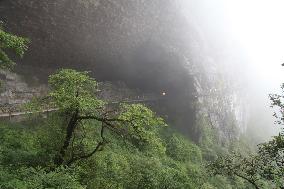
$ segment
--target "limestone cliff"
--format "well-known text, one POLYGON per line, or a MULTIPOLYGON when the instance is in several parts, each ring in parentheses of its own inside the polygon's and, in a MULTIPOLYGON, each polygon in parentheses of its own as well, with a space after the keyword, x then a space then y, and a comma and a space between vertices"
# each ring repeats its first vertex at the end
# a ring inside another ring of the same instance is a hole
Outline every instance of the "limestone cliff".
POLYGON ((185 134, 195 137, 196 133, 194 128, 196 117, 200 112, 204 114, 210 112, 212 121, 215 127, 224 130, 227 124, 225 120, 232 114, 243 129, 245 116, 241 115, 242 104, 238 102, 240 97, 233 87, 237 82, 226 75, 234 75, 228 71, 224 62, 239 61, 225 49, 230 46, 220 44, 208 36, 195 10, 200 6, 196 1, 186 1, 186 8, 183 0, 123 0, 119 1, 111 0, 82 0, 78 1, 58 0, 43 1, 33 0, 2 0, 0 3, 1 17, 10 31, 30 38, 32 42, 30 49, 16 71, 22 75, 35 75, 42 83, 46 82, 47 75, 60 67, 75 68, 81 70, 90 70, 99 81, 123 81, 130 89, 138 89, 143 93, 151 93, 159 96, 164 90, 167 94, 165 100, 155 105, 158 112, 164 115, 168 115, 168 121, 185 134), (230 89, 225 89, 219 81, 220 76, 225 84, 230 89), (212 94, 217 91, 218 95, 212 94))

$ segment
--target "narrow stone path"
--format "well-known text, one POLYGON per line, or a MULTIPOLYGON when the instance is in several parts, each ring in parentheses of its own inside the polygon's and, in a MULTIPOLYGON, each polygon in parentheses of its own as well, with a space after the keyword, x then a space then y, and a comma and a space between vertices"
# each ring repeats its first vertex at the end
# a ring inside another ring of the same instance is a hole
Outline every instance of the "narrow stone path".
MULTIPOLYGON (((33 111, 10 111, 9 113, 9 111, 2 113, 0 113, 0 118, 13 117, 26 115, 36 113, 44 113, 53 112, 59 110, 56 108, 49 108, 51 109, 46 109, 39 111, 31 112, 33 111)), ((129 100, 117 101, 111 102, 108 104, 112 104, 127 103, 144 103, 156 101, 163 100, 162 98, 153 98, 149 99, 143 99, 129 100)))

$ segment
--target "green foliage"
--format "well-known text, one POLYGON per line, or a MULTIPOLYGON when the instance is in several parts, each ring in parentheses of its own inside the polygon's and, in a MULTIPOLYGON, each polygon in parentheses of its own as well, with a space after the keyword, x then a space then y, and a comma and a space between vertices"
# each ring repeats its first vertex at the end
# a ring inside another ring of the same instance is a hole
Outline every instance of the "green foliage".
POLYGON ((58 108, 63 111, 74 111, 75 109, 79 109, 79 111, 86 113, 92 113, 104 105, 103 101, 97 99, 95 95, 97 88, 97 83, 92 77, 88 76, 88 72, 78 72, 74 70, 68 69, 61 69, 58 73, 54 74, 49 77, 49 85, 51 89, 49 96, 52 100, 51 102, 58 108))
POLYGON ((215 175, 219 175, 228 176, 232 177, 237 176, 244 179, 254 185, 258 186, 258 184, 257 184, 260 179, 259 170, 259 162, 260 164, 258 157, 253 155, 246 157, 241 156, 243 155, 238 154, 234 153, 236 154, 232 154, 225 156, 221 156, 215 161, 210 165, 212 173, 215 175))
MULTIPOLYGON (((130 140, 122 140, 121 137, 111 132, 106 132, 105 135, 108 139, 108 143, 103 150, 88 159, 76 163, 68 168, 60 167, 53 169, 53 160, 61 146, 61 142, 65 140, 62 136, 64 121, 58 113, 54 113, 49 115, 47 119, 41 119, 39 118, 19 123, 0 123, 0 139, 1 137, 0 152, 0 188, 18 189, 43 188, 86 188, 91 189, 95 188, 122 189, 141 189, 147 188, 151 189, 162 188, 181 189, 210 188, 218 188, 222 186, 227 189, 232 183, 224 178, 222 179, 211 177, 207 174, 202 159, 201 150, 194 144, 179 134, 168 132, 162 135, 157 131, 152 137, 154 141, 158 141, 159 145, 152 145, 152 143, 143 143, 142 148, 138 146, 130 140), (174 155, 175 152, 180 153, 185 158, 180 158, 174 155), (183 147, 188 154, 181 151, 183 147), (173 151, 176 146, 178 148, 173 151)), ((78 141, 81 150, 83 144, 85 149, 91 149, 96 142, 94 138, 99 137, 100 127, 94 127, 93 121, 87 121, 83 127, 79 127, 76 133, 76 138, 82 140, 81 135, 84 135, 82 144, 78 141)))
MULTIPOLYGON (((220 175, 232 177, 239 177, 243 179, 251 184, 256 188, 283 188, 284 186, 284 134, 283 132, 276 136, 275 136, 269 141, 258 145, 256 154, 250 154, 244 155, 244 153, 235 153, 227 155, 220 155, 219 158, 210 165, 212 173, 215 175, 220 175)), ((278 111, 274 115, 277 119, 277 123, 283 125, 284 121, 284 117, 283 110, 284 106, 283 99, 283 95, 273 94, 270 97, 272 103, 272 107, 276 107, 278 111)), ((283 83, 281 87, 283 94, 284 87, 283 83)))
POLYGON ((70 165, 74 162, 89 158, 98 152, 103 150, 104 146, 108 143, 109 132, 117 135, 132 142, 137 148, 145 150, 151 145, 156 147, 146 152, 152 154, 152 151, 158 151, 162 154, 165 151, 159 138, 155 137, 160 127, 166 125, 162 119, 155 115, 153 111, 141 104, 119 104, 105 101, 97 97, 98 85, 96 81, 88 75, 88 72, 80 72, 69 69, 62 69, 49 77, 49 81, 50 91, 46 97, 37 99, 26 105, 28 111, 40 112, 46 109, 52 108, 58 112, 66 122, 62 134, 64 139, 62 145, 54 159, 55 167, 63 164, 70 165), (87 139, 92 132, 94 137, 87 139))
POLYGON ((232 177, 236 176, 241 178, 249 182, 257 188, 263 187, 264 189, 266 185, 274 186, 272 187, 280 188, 284 186, 284 163, 283 165, 284 138, 282 134, 278 135, 280 136, 275 136, 271 141, 258 145, 258 153, 244 156, 243 154, 239 153, 230 154, 225 156, 221 156, 215 161, 210 165, 212 173, 215 175, 220 175, 232 177))
POLYGON ((280 133, 278 136, 274 136, 273 139, 267 142, 263 143, 258 146, 258 157, 261 161, 260 174, 263 179, 268 181, 268 182, 272 183, 277 187, 284 187, 284 133, 280 133))
POLYGON ((23 167, 15 170, 11 167, 4 167, 6 168, 1 167, 0 176, 0 188, 3 189, 44 189, 51 188, 49 189, 55 188, 78 189, 82 189, 87 188, 79 183, 73 170, 64 168, 57 169, 51 172, 48 172, 41 168, 23 167))
MULTIPOLYGON (((162 144, 162 141, 157 137, 155 137, 160 128, 156 126, 166 126, 162 118, 156 117, 155 113, 143 105, 139 104, 130 104, 132 105, 125 104, 121 104, 121 112, 118 118, 118 119, 123 120, 124 123, 123 128, 127 128, 128 132, 131 136, 131 140, 136 146, 140 148, 144 148, 144 150, 149 147, 149 144, 152 148, 152 150, 154 150, 162 154, 166 152, 162 144)), ((151 151, 150 149, 147 150, 151 151)))
POLYGON ((216 159, 218 155, 219 154, 223 154, 227 153, 228 150, 227 147, 223 147, 220 142, 220 137, 218 132, 216 128, 214 128, 208 117, 203 116, 199 116, 197 120, 197 127, 198 127, 200 131, 200 135, 199 146, 200 146, 202 150, 203 158, 208 161, 211 161, 216 159))
POLYGON ((36 116, 17 124, 13 123, 0 123, 0 188, 20 188, 64 188, 68 189, 83 188, 91 189, 95 188, 110 189, 152 189, 169 188, 173 189, 220 188, 245 188, 245 184, 235 180, 230 180, 224 177, 211 177, 206 171, 204 158, 209 150, 215 148, 216 133, 212 130, 205 127, 206 132, 200 141, 201 148, 178 133, 165 129, 166 123, 148 108, 140 104, 119 104, 105 101, 97 97, 97 82, 86 73, 68 69, 64 69, 49 77, 50 93, 42 98, 36 99, 27 105, 28 110, 37 112, 36 116), (42 117, 42 109, 51 108, 57 111, 48 114, 46 119, 42 117))
POLYGON ((283 94, 271 94, 269 95, 271 102, 271 107, 277 108, 276 109, 276 110, 274 114, 274 116, 276 119, 276 123, 282 125, 284 125, 284 114, 283 110, 284 106, 284 82, 281 86, 281 91, 282 89, 281 93, 283 94))
POLYGON ((17 55, 21 57, 23 56, 28 47, 27 45, 29 41, 25 38, 19 37, 11 34, 4 31, 1 25, 3 24, 1 22, 0 25, 0 69, 11 69, 15 64, 8 56, 6 53, 6 51, 12 51, 17 55))
MULTIPOLYGON (((0 138, 1 142, 0 147, 0 188, 7 189, 20 189, 43 188, 41 189, 50 188, 71 188, 73 189, 86 188, 78 182, 77 178, 76 171, 72 169, 59 167, 53 171, 48 170, 54 150, 50 152, 49 148, 56 146, 57 141, 54 135, 49 135, 47 131, 51 132, 51 129, 55 127, 51 123, 55 121, 53 119, 49 125, 46 121, 39 123, 45 126, 42 127, 33 127, 34 122, 29 122, 17 124, 7 123, 2 122, 0 125, 0 138)), ((56 133, 53 129, 53 134, 56 133)))
POLYGON ((166 141, 167 143, 167 155, 175 160, 183 162, 187 162, 190 161, 196 163, 201 163, 202 159, 201 151, 200 151, 199 147, 192 143, 187 140, 181 136, 179 135, 173 135, 171 138, 166 141))

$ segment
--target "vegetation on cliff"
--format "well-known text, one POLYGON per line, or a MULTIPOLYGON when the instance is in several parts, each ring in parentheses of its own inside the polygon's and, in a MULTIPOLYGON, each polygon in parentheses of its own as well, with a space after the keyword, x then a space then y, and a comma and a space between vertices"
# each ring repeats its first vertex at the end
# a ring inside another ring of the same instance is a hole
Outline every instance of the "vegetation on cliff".
MULTIPOLYGON (((244 152, 249 150, 242 142, 241 138, 234 138, 230 137, 230 141, 220 142, 218 132, 212 126, 208 117, 202 115, 198 115, 197 126, 200 134, 198 142, 195 143, 168 127, 164 120, 143 104, 121 104, 103 100, 97 96, 98 85, 95 79, 90 77, 87 72, 81 72, 70 69, 62 69, 49 77, 49 92, 46 96, 35 99, 25 106, 26 110, 35 113, 20 122, 0 121, 0 188, 7 189, 32 189, 56 188, 77 189, 83 188, 134 189, 184 189, 226 189, 235 188, 239 189, 256 188, 283 188, 283 134, 274 137, 271 141, 258 145, 258 151, 253 155, 244 152), (46 110, 52 110, 48 115, 42 114, 46 110), (235 153, 239 150, 243 153, 235 153)), ((27 49, 28 40, 5 32, 0 27, 0 69, 10 69, 15 63, 6 55, 6 50, 11 50, 21 57, 27 49)), ((272 104, 283 110, 282 95, 271 95, 272 104)), ((283 123, 283 114, 275 115, 279 119, 279 123, 283 123)))
POLYGON ((47 96, 37 99, 26 105, 27 110, 36 112, 24 121, 18 123, 2 122, 0 126, 1 131, 0 158, 1 173, 0 178, 0 187, 4 189, 17 188, 125 188, 133 189, 138 188, 232 188, 247 188, 246 183, 238 180, 218 176, 214 177, 207 173, 206 165, 208 160, 214 159, 217 155, 217 148, 222 151, 214 141, 217 137, 213 130, 209 128, 205 118, 200 123, 204 128, 203 136, 200 142, 199 146, 167 127, 163 120, 155 115, 156 114, 142 104, 116 104, 98 99, 96 95, 97 83, 93 78, 89 77, 87 72, 80 72, 68 69, 63 69, 49 77, 50 92, 47 96), (40 112, 46 108, 53 108, 54 112, 48 114, 46 119, 40 112))
MULTIPOLYGON (((262 188, 284 188, 284 132, 280 132, 278 136, 273 136, 272 139, 266 142, 259 144, 255 153, 244 153, 241 151, 237 151, 227 155, 221 155, 210 165, 212 173, 215 175, 220 175, 232 177, 238 177, 243 179, 247 181, 257 189, 262 188)), ((284 123, 284 116, 283 111, 284 105, 283 101, 284 97, 284 84, 282 84, 282 94, 274 94, 270 95, 271 103, 271 107, 276 107, 277 111, 273 114, 276 119, 276 123, 283 125, 284 123)))
POLYGON ((23 57, 23 56, 25 52, 28 48, 28 44, 29 40, 25 38, 14 35, 4 31, 3 24, 0 20, 0 69, 11 69, 15 64, 15 62, 9 58, 7 52, 13 52, 17 55, 21 57, 23 57))

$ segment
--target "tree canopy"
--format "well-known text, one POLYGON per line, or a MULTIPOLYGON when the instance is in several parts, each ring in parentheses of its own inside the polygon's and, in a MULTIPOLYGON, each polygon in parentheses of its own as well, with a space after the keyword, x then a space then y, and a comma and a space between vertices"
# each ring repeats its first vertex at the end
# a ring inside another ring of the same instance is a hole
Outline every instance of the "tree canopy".
POLYGON ((65 132, 65 138, 57 156, 54 160, 54 164, 58 166, 64 164, 69 165, 79 160, 89 158, 97 152, 101 150, 104 145, 108 142, 105 136, 106 129, 107 130, 114 133, 125 139, 130 140, 134 143, 141 146, 144 143, 151 143, 152 141, 153 131, 160 126, 166 126, 165 122, 147 107, 141 104, 114 104, 98 98, 96 95, 98 91, 98 83, 88 75, 88 72, 80 72, 70 69, 63 69, 49 77, 50 92, 47 96, 36 100, 36 107, 42 109, 48 104, 51 107, 55 108, 67 121, 65 132), (75 136, 85 127, 83 125, 92 120, 93 127, 100 127, 100 137, 95 139, 97 142, 92 149, 88 150, 82 148, 82 144, 74 145, 76 142, 73 140, 83 140, 82 137, 75 136))
MULTIPOLYGON (((278 188, 284 188, 284 132, 280 132, 278 136, 273 136, 270 141, 259 144, 256 152, 248 155, 249 154, 244 155, 243 153, 239 152, 234 152, 233 154, 225 155, 219 155, 216 161, 212 162, 210 165, 211 170, 214 175, 220 175, 232 177, 239 177, 247 181, 252 184, 256 188, 264 188, 268 185, 269 187, 278 188)), ((283 101, 284 97, 284 84, 282 84, 282 94, 271 94, 270 97, 271 102, 271 106, 276 108, 278 110, 274 113, 274 117, 276 117, 276 123, 283 125, 284 121, 284 111, 283 113, 284 103, 283 101)))
MULTIPOLYGON (((0 188, 6 189, 55 188, 80 189, 86 188, 133 189, 154 189, 158 188, 185 189, 226 189, 230 188, 247 189, 247 184, 238 180, 231 180, 221 176, 215 177, 209 176, 204 166, 204 157, 213 152, 202 148, 185 137, 166 126, 165 122, 146 106, 141 104, 129 104, 113 102, 99 98, 99 84, 86 72, 81 72, 70 69, 62 69, 49 77, 49 91, 47 95, 35 99, 26 105, 27 111, 35 111, 32 116, 19 122, 0 122, 0 188), (53 110, 43 117, 45 110, 53 110)), ((209 137, 204 136, 202 144, 208 147, 216 143, 209 137)))
POLYGON ((23 56, 25 52, 28 48, 28 44, 29 40, 25 38, 14 35, 4 31, 3 24, 4 23, 0 22, 0 69, 11 69, 15 64, 15 62, 9 58, 8 54, 6 53, 11 51, 13 52, 17 55, 21 57, 23 57, 23 56))

